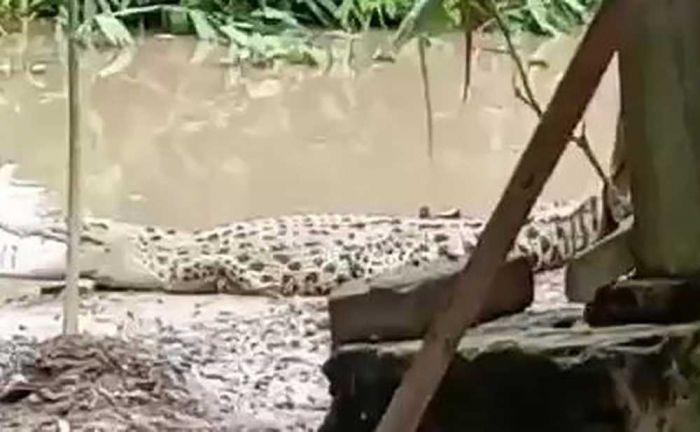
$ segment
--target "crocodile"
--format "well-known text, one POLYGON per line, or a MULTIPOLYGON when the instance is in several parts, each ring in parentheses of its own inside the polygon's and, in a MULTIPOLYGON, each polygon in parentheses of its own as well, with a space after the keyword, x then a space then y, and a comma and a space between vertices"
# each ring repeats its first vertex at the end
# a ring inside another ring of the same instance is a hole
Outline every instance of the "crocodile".
MULTIPOLYGON (((322 296, 350 279, 367 278, 407 265, 418 266, 441 258, 456 259, 469 255, 475 247, 486 222, 482 219, 463 215, 459 211, 433 215, 425 208, 416 217, 381 214, 297 214, 275 217, 253 218, 193 231, 167 227, 134 224, 101 218, 83 218, 80 263, 83 277, 94 280, 100 287, 157 290, 173 293, 222 293, 279 296, 322 296)), ((510 258, 525 257, 535 272, 558 268, 605 235, 603 194, 593 194, 580 201, 555 203, 535 209, 519 233, 509 254, 510 258)), ((65 249, 67 230, 63 219, 54 218, 39 229, 22 233, 21 242, 33 241, 35 253, 20 244, 13 251, 37 256, 48 245, 65 249)), ((16 276, 62 280, 65 265, 57 259, 52 263, 15 271, 16 276)))
MULTIPOLYGON (((470 256, 486 223, 483 219, 467 216, 456 210, 433 214, 424 206, 414 217, 383 214, 294 214, 285 216, 253 218, 193 231, 176 228, 135 224, 103 218, 83 217, 80 247, 81 275, 106 288, 125 288, 187 293, 215 292, 280 296, 301 295, 305 296, 326 295, 335 287, 351 279, 366 278, 404 266, 424 264, 441 258, 456 259, 470 256)), ((44 205, 38 196, 44 193, 38 185, 18 184, 11 179, 13 168, 0 167, 0 203, 7 211, 0 215, 0 277, 58 280, 65 278, 65 251, 68 233, 64 219, 58 215, 31 215, 44 205)), ((612 203, 604 189, 579 201, 552 203, 535 208, 517 237, 508 257, 525 257, 535 272, 562 267, 577 254, 601 238, 606 232, 606 220, 617 222, 631 214, 631 205, 625 200, 612 203)))

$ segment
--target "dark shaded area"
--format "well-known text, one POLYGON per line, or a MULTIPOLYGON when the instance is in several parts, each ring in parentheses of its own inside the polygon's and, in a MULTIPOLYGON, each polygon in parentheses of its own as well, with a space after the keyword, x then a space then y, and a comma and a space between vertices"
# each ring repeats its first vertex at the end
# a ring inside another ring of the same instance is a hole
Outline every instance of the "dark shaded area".
MULTIPOLYGON (((700 324, 672 326, 638 326, 592 329, 582 324, 580 312, 554 312, 540 315, 524 313, 476 328, 463 339, 455 359, 428 409, 420 430, 424 432, 476 431, 483 432, 616 432, 630 430, 641 419, 659 425, 677 422, 672 410, 679 400, 687 400, 695 394, 692 386, 680 391, 668 371, 680 364, 682 379, 691 383, 698 374, 692 362, 697 353, 700 324)), ((374 430, 419 345, 410 343, 349 344, 337 349, 323 368, 331 383, 332 408, 320 430, 324 432, 370 432, 374 430)))
MULTIPOLYGON (((484 432, 535 431, 539 432, 570 431, 620 431, 624 422, 624 414, 616 408, 612 396, 612 382, 600 369, 600 365, 580 370, 563 371, 546 358, 524 354, 515 349, 481 356, 471 362, 460 358, 454 362, 429 408, 421 431, 460 431, 471 430, 484 432)), ((360 355, 356 357, 345 357, 325 370, 333 375, 339 368, 346 372, 334 378, 354 380, 334 386, 336 400, 331 413, 322 428, 322 432, 373 431, 399 382, 397 371, 402 368, 389 358, 381 359, 360 355), (352 394, 343 393, 349 387, 355 388, 352 394), (349 369, 358 372, 348 376, 349 369), (375 373, 361 373, 371 370, 375 373)))
POLYGON ((596 291, 593 301, 586 306, 585 320, 592 326, 605 326, 636 323, 659 324, 685 323, 700 320, 700 281, 696 280, 666 279, 631 279, 603 287, 596 291))

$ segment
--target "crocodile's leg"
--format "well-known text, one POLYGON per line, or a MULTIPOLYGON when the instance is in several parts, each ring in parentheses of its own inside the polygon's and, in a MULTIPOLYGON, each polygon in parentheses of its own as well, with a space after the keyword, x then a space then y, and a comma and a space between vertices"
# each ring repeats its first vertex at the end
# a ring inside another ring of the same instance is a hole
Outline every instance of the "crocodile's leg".
POLYGON ((174 265, 171 278, 166 290, 172 292, 219 292, 243 295, 260 295, 272 297, 286 297, 295 295, 306 296, 322 296, 328 294, 334 287, 351 278, 348 260, 342 258, 342 254, 332 250, 320 250, 318 254, 298 250, 295 254, 274 253, 264 250, 249 250, 237 256, 215 254, 211 255, 199 255, 178 260, 174 265))
POLYGON ((280 289, 264 283, 260 280, 252 280, 250 274, 246 274, 244 266, 233 259, 230 255, 199 255, 177 260, 173 263, 170 279, 164 286, 164 291, 172 293, 224 293, 246 295, 260 295, 274 297, 280 297, 280 289))
POLYGON ((211 293, 215 293, 219 291, 218 284, 218 276, 215 270, 220 264, 212 256, 204 256, 194 259, 176 259, 172 264, 169 279, 165 282, 163 287, 164 291, 171 293, 190 293, 194 294, 211 293))

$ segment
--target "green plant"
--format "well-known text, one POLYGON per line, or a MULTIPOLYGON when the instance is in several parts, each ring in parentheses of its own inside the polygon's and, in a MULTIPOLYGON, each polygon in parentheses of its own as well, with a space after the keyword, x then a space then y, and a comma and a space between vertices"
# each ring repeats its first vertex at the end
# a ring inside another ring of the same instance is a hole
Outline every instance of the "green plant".
MULTIPOLYGON (((138 26, 163 27, 168 31, 194 33, 201 39, 231 44, 240 49, 242 58, 258 59, 262 57, 268 60, 287 56, 293 61, 299 60, 313 64, 317 61, 314 32, 318 30, 338 30, 348 33, 365 31, 371 28, 398 28, 399 34, 410 39, 411 26, 425 29, 432 26, 434 33, 459 29, 472 29, 496 30, 494 19, 479 6, 480 0, 193 0, 83 0, 79 14, 81 24, 80 33, 83 37, 99 35, 109 45, 121 45, 131 43, 130 29, 138 26), (424 9, 431 10, 431 14, 422 13, 418 23, 414 23, 416 13, 424 9), (272 51, 270 55, 260 53, 261 49, 272 51)), ((499 0, 498 4, 505 21, 512 33, 524 31, 541 35, 554 35, 583 23, 587 15, 602 0, 499 0)), ((64 0, 0 0, 0 17, 10 18, 21 15, 66 18, 64 0)))
MULTIPOLYGON (((462 100, 466 101, 470 82, 471 54, 471 34, 478 27, 484 27, 492 22, 503 36, 507 44, 507 51, 515 64, 517 73, 513 79, 513 87, 516 97, 532 109, 539 118, 543 115, 543 111, 532 90, 524 61, 517 52, 512 39, 513 30, 507 21, 505 12, 516 10, 511 8, 511 4, 504 4, 495 0, 457 0, 457 4, 442 0, 418 0, 402 22, 393 39, 393 50, 399 50, 410 41, 414 39, 418 42, 421 75, 427 119, 427 139, 428 153, 432 158, 433 148, 433 128, 432 107, 429 90, 428 69, 425 59, 426 40, 448 31, 459 28, 465 33, 465 69, 462 100), (517 77, 521 82, 523 91, 517 86, 517 77), (455 7, 459 13, 455 16, 453 12, 455 7)), ((609 180, 592 150, 586 135, 585 123, 583 123, 580 134, 570 138, 582 151, 596 173, 613 193, 617 193, 615 187, 609 180)), ((555 34, 558 30, 545 12, 545 0, 527 0, 528 11, 542 30, 555 34)), ((577 12, 577 19, 583 20, 586 9, 578 0, 550 0, 550 4, 555 4, 565 8, 570 13, 577 12)))

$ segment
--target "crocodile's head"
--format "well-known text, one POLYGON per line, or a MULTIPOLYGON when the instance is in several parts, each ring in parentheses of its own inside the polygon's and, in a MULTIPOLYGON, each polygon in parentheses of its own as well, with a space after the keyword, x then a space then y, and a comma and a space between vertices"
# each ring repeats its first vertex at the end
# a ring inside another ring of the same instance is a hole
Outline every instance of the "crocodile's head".
POLYGON ((81 237, 82 266, 97 285, 108 286, 112 288, 137 289, 157 289, 162 288, 162 281, 152 272, 143 256, 144 252, 139 246, 138 241, 143 230, 140 226, 106 220, 91 219, 85 223, 81 237))
POLYGON ((163 288, 163 281, 149 269, 145 260, 140 257, 140 252, 130 237, 116 238, 105 248, 98 253, 91 256, 90 265, 85 267, 92 267, 90 278, 94 280, 98 286, 106 286, 113 288, 154 290, 163 288))
MULTIPOLYGON (((161 287, 161 281, 148 268, 145 261, 141 257, 142 253, 137 246, 136 240, 141 230, 139 226, 103 219, 93 218, 87 218, 81 227, 79 264, 81 275, 92 279, 99 285, 106 285, 114 288, 153 289, 161 287)), ((68 231, 65 224, 61 221, 53 221, 45 225, 37 236, 54 243, 60 243, 62 247, 62 254, 65 255, 65 246, 68 242, 68 231)), ((32 270, 34 274, 43 274, 50 273, 54 275, 59 271, 62 276, 65 271, 65 258, 62 256, 47 263, 42 267, 36 266, 32 270)))

